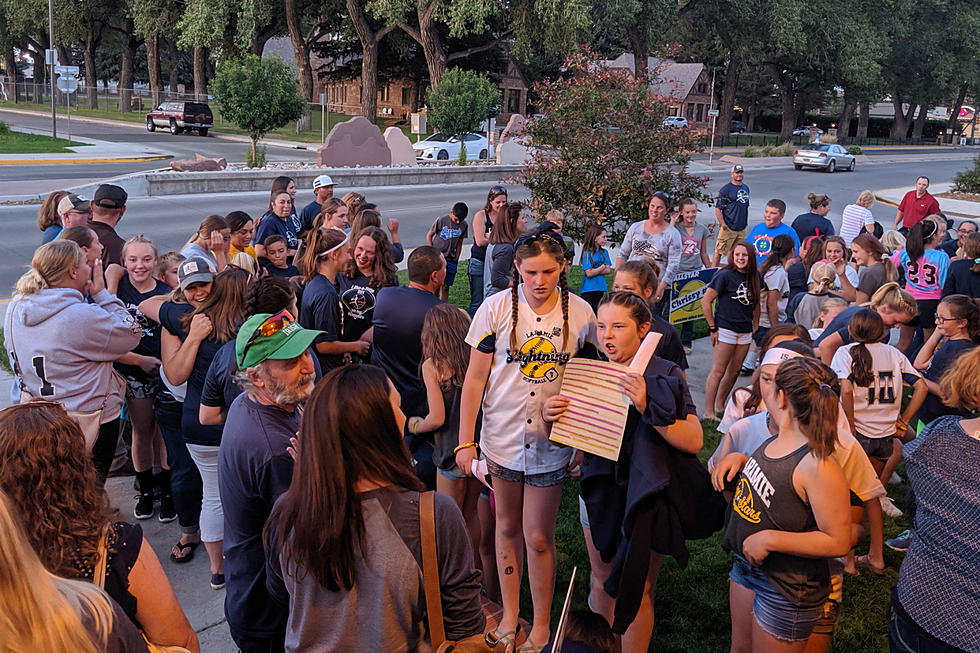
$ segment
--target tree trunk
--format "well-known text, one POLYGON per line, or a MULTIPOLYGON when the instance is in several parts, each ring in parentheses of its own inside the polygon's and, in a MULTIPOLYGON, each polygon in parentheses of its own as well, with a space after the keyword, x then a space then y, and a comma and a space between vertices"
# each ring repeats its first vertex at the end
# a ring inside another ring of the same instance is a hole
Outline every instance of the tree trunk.
POLYGON ((419 41, 423 48, 429 74, 430 85, 432 89, 436 89, 446 68, 446 55, 443 49, 435 18, 436 11, 439 6, 438 0, 431 0, 427 3, 418 3, 417 15, 419 23, 419 41))
POLYGON ((373 122, 377 116, 378 42, 395 27, 386 27, 376 32, 372 28, 366 15, 363 0, 346 0, 346 6, 362 46, 362 60, 360 110, 360 115, 373 122))
POLYGON ((123 40, 121 46, 121 56, 119 80, 119 104, 118 111, 123 112, 130 112, 132 108, 131 102, 133 97, 134 75, 134 65, 137 46, 137 41, 134 31, 134 25, 132 19, 125 19, 122 24, 123 40))
POLYGON ((161 71, 159 57, 159 36, 153 35, 146 39, 146 47, 149 82, 151 89, 153 107, 159 106, 161 99, 161 90, 160 85, 161 71))
POLYGON ((919 108, 919 114, 915 119, 913 124, 912 139, 915 140, 921 140, 925 123, 926 121, 929 107, 920 103, 919 108))
POLYGON ((870 102, 862 102, 859 107, 860 108, 856 135, 856 139, 861 140, 867 139, 868 130, 870 115, 870 102))
POLYGON ((83 55, 84 63, 87 105, 89 109, 98 109, 98 92, 96 66, 96 59, 97 39, 93 29, 90 25, 83 41, 83 55))
POLYGON ((773 64, 767 64, 767 67, 773 79, 777 84, 781 105, 781 123, 780 140, 784 142, 792 140, 792 132, 795 127, 796 121, 796 112, 795 93, 791 83, 785 78, 779 67, 773 64))
POLYGON ((756 110, 754 106, 746 110, 746 131, 750 133, 755 132, 756 110))
POLYGON ((630 47, 631 52, 634 57, 634 75, 638 78, 649 75, 648 62, 649 44, 639 30, 634 27, 628 26, 626 29, 626 34, 630 47))
POLYGON ((903 108, 903 99, 900 93, 893 93, 892 98, 893 108, 894 114, 892 126, 890 132, 890 138, 894 140, 904 140, 907 129, 907 125, 903 108))
POLYGON ((917 106, 917 104, 914 100, 909 102, 908 107, 905 114, 905 132, 902 138, 906 140, 909 136, 910 128, 912 125, 915 114, 915 110, 917 106))
POLYGON ((32 53, 34 58, 33 67, 33 99, 34 103, 44 103, 44 92, 46 80, 46 67, 44 63, 44 52, 42 48, 40 51, 32 53))
MULTIPOLYGON (((739 77, 744 63, 741 56, 732 50, 729 55, 729 59, 725 74, 725 79, 720 99, 718 120, 715 131, 717 135, 725 136, 729 135, 739 77)), ((750 130, 747 124, 746 129, 750 130)))
POLYGON ((169 67, 169 77, 168 82, 169 90, 168 97, 176 97, 178 83, 179 83, 178 71, 179 67, 179 54, 175 43, 172 39, 167 39, 169 67))
POLYGON ((944 141, 952 143, 955 136, 955 129, 960 111, 964 103, 967 90, 967 84, 963 83, 960 87, 952 110, 947 120, 946 128, 950 135, 944 141))
POLYGON ((3 61, 6 72, 7 84, 7 100, 16 103, 19 101, 18 95, 17 78, 17 72, 15 56, 13 47, 5 48, 3 61))
POLYGON ((849 138, 850 124, 851 124, 855 108, 854 103, 848 101, 845 96, 838 124, 838 143, 843 143, 849 138))
POLYGON ((264 51, 265 44, 276 34, 275 25, 257 31, 253 34, 250 46, 250 52, 255 55, 261 57, 264 51))
MULTIPOLYGON (((296 0, 284 0, 286 21, 297 69, 299 93, 307 102, 312 101, 313 87, 312 74, 309 51, 306 45, 300 22, 300 18, 297 12, 296 0)), ((311 117, 308 104, 303 116, 297 122, 297 132, 309 131, 311 127, 311 117)))
POLYGON ((204 47, 196 46, 193 50, 193 70, 194 90, 195 100, 200 101, 205 99, 207 91, 206 66, 206 53, 204 47))

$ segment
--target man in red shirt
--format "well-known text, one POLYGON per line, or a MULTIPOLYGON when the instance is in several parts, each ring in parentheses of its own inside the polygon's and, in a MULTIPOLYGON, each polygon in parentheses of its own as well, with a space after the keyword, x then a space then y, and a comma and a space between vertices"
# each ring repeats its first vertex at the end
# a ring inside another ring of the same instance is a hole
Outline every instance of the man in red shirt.
POLYGON ((929 181, 928 177, 921 176, 916 179, 915 189, 906 193, 898 207, 894 223, 893 229, 898 230, 900 225, 906 230, 930 215, 940 212, 939 204, 935 197, 927 192, 929 181))

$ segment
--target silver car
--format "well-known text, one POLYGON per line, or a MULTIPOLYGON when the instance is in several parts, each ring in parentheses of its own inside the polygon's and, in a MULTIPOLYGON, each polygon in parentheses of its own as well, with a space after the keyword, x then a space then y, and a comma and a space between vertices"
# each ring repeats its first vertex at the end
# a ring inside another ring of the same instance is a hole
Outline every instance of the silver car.
POLYGON ((844 147, 836 144, 814 143, 795 150, 793 162, 796 169, 800 171, 804 166, 821 168, 831 173, 841 169, 849 171, 854 171, 856 164, 856 157, 848 153, 844 147))

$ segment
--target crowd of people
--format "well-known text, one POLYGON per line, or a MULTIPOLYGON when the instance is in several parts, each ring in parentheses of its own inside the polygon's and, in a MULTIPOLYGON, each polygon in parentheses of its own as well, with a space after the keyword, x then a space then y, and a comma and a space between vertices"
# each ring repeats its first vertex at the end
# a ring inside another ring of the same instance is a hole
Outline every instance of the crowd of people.
POLYGON ((612 258, 605 226, 589 226, 580 246, 581 285, 568 281, 576 253, 557 209, 537 218, 496 185, 474 216, 462 201, 432 221, 425 242, 406 252, 394 220, 357 192, 336 197, 329 175, 313 180, 313 200, 297 210, 297 184, 286 176, 274 180, 266 213, 255 219, 241 210, 206 217, 179 252, 160 252, 150 237, 118 235, 128 197, 121 187, 103 184, 91 200, 63 191, 52 193, 38 211, 43 238, 7 309, 3 337, 15 375, 10 407, 0 412, 0 590, 4 595, 0 642, 12 650, 199 651, 199 644, 139 521, 178 522, 168 564, 186 564, 203 542, 212 590, 225 590, 225 617, 240 651, 425 651, 450 640, 469 650, 526 653, 551 651, 556 574, 556 521, 565 478, 578 477, 582 531, 590 561, 588 610, 571 613, 562 651, 647 651, 654 631, 654 596, 663 555, 688 562, 686 542, 723 531, 722 545, 734 558, 729 580, 733 651, 827 651, 839 616, 845 574, 885 569, 882 513, 902 515, 884 491, 904 457, 911 529, 886 544, 907 553, 887 614, 892 651, 979 651, 980 567, 980 234, 971 220, 952 228, 921 177, 887 233, 874 221, 870 191, 845 207, 837 236, 828 195, 808 194, 809 211, 784 225, 785 201, 770 199, 749 231, 750 194, 742 166, 735 165, 712 210, 718 231, 713 253, 696 201, 653 191, 644 221, 632 224, 612 258), (617 381, 629 403, 620 456, 613 461, 550 441, 551 426, 583 409, 561 393, 565 365, 575 357, 622 364, 617 381), (668 321, 675 277, 717 267, 700 300, 713 352, 702 408, 696 407, 686 377, 696 329, 668 321), (131 426, 136 495, 132 522, 111 506, 104 488, 125 419, 131 426), (468 311, 447 303, 468 237, 468 311), (706 443, 701 418, 719 420, 720 442, 706 467, 696 457, 706 443), (654 354, 639 370, 629 368, 648 333, 659 335, 654 354), (520 618, 525 567, 531 603, 520 618), (396 264, 406 258, 408 286, 399 285, 396 264))

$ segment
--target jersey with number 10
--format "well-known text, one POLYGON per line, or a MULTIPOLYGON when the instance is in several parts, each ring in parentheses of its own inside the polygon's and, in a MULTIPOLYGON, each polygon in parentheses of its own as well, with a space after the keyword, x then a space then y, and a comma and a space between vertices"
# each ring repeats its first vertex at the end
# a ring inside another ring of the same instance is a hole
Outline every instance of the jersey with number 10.
POLYGON ((914 384, 920 377, 905 355, 893 346, 882 343, 872 343, 865 345, 871 353, 874 378, 870 387, 862 387, 854 383, 852 372, 852 351, 859 343, 852 343, 837 350, 830 366, 840 379, 848 379, 853 385, 853 400, 856 429, 859 434, 873 439, 895 435, 895 424, 900 414, 903 383, 914 384))

